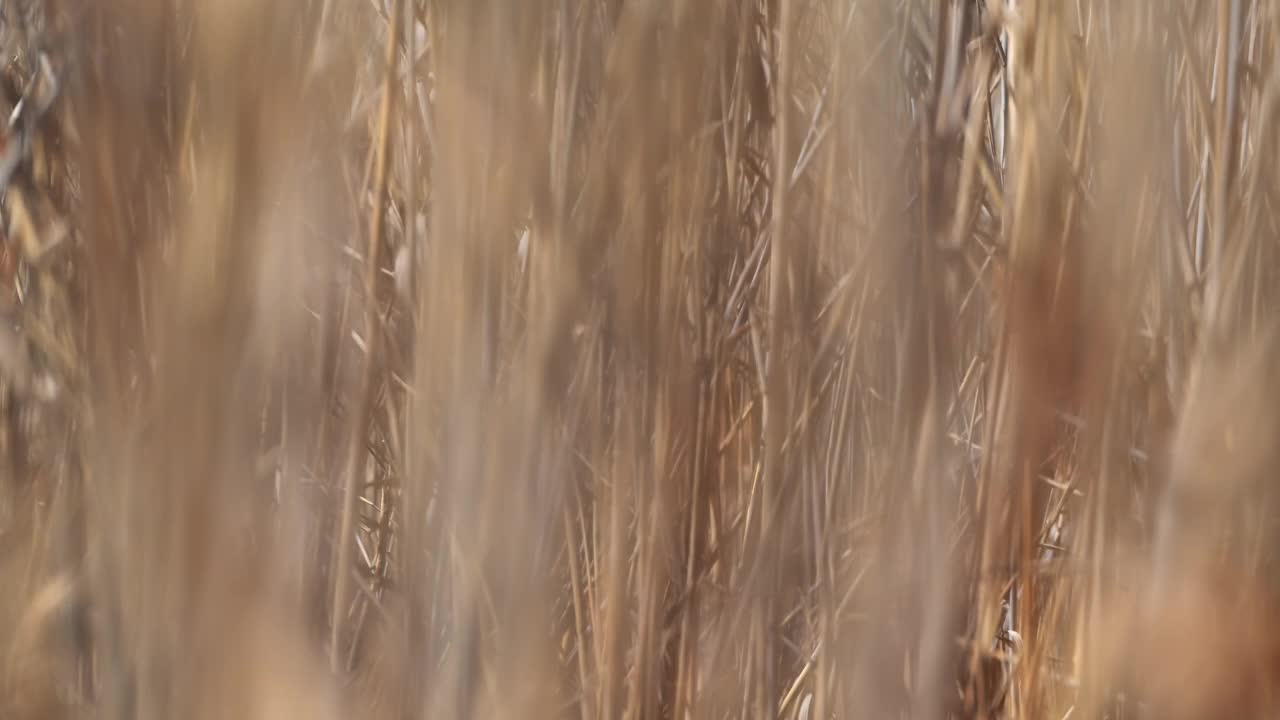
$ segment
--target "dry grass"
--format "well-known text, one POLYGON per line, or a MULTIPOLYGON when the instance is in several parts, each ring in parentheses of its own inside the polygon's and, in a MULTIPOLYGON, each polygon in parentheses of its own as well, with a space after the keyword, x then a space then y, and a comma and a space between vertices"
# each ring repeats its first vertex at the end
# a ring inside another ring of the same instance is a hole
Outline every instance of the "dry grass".
POLYGON ((0 290, 0 718, 168 718, 1115 718, 1273 717, 1280 709, 1280 503, 1270 475, 1279 465, 1280 176, 1279 3, 1260 0, 294 0, 4 1, 3 10, 0 290))

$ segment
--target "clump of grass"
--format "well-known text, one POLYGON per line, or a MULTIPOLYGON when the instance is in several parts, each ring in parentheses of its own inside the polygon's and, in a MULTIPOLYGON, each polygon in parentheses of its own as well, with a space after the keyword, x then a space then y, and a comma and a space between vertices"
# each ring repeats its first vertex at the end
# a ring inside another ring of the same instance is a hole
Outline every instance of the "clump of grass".
POLYGON ((1274 324, 1277 261, 1275 15, 1268 3, 951 0, 855 3, 842 0, 375 0, 371 3, 112 0, 85 5, 32 0, 2 6, 0 301, 0 717, 208 717, 983 718, 1269 717, 1277 708, 1276 554, 1274 324))

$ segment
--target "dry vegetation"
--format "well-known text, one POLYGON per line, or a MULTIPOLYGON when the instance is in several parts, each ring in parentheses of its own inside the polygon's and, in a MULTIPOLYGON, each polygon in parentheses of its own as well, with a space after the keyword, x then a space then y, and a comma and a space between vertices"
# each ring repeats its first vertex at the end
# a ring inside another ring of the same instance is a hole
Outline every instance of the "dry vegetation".
POLYGON ((873 718, 1270 718, 1280 711, 1280 501, 1271 475, 1280 465, 1280 277, 1280 1, 1257 0, 0 0, 0 188, 0 718, 873 718))

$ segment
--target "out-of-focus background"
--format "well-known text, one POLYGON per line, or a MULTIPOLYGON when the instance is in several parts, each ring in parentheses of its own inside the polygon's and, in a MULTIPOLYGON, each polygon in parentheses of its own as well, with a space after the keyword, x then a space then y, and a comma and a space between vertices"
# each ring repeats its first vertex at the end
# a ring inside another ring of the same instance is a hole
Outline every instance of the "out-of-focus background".
POLYGON ((1229 0, 0 0, 0 718, 576 718, 841 718, 1262 718, 1280 713, 1280 175, 1280 1, 1229 0))

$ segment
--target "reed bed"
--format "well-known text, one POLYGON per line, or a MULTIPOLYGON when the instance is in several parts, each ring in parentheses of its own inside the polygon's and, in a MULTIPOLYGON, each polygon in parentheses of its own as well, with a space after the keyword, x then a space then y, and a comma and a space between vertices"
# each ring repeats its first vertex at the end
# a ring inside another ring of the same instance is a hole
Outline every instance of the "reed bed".
POLYGON ((786 718, 1267 718, 1280 711, 1280 373, 1280 117, 1280 3, 1263 0, 321 0, 0 0, 0 229, 0 718, 786 718))

